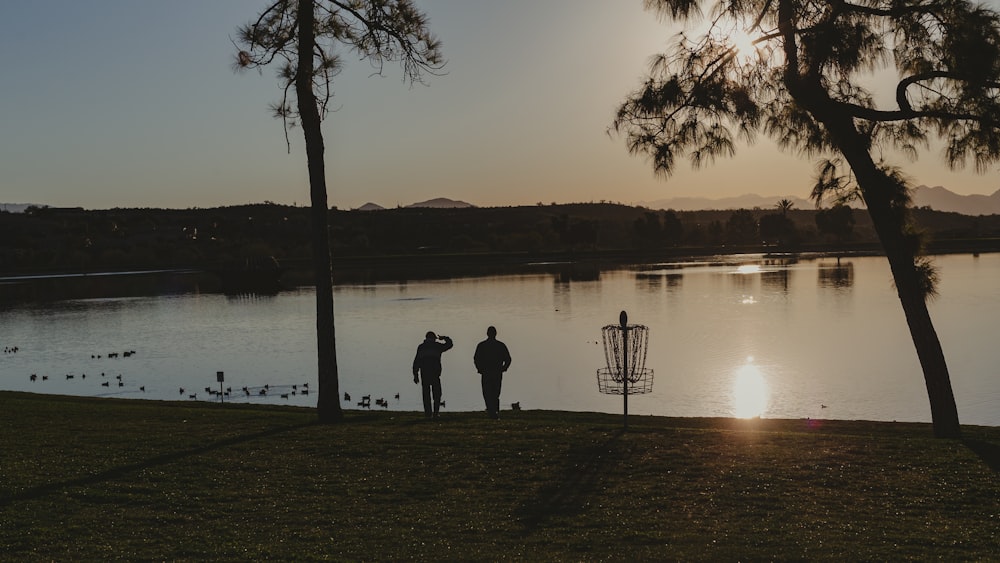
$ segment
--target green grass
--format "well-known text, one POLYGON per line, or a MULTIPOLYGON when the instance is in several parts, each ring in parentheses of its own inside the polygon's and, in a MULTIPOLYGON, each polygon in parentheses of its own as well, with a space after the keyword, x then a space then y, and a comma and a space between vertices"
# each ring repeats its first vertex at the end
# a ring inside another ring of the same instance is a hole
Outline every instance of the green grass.
POLYGON ((86 399, 1 392, 0 403, 0 559, 12 561, 55 560, 575 560, 1000 560, 1000 428, 965 427, 965 441, 934 440, 929 425, 838 421, 630 418, 630 430, 622 432, 621 416, 547 411, 505 412, 502 421, 489 420, 483 413, 447 413, 440 422, 426 422, 416 412, 348 412, 343 425, 319 426, 312 410, 277 407, 86 399))

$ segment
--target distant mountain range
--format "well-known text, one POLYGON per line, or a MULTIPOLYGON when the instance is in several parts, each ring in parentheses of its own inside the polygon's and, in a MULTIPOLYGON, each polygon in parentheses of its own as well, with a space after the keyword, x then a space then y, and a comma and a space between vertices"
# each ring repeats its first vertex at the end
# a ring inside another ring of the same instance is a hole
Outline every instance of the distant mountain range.
POLYGON ((960 213, 966 215, 985 215, 1000 214, 1000 189, 989 195, 975 194, 962 196, 940 186, 934 187, 920 186, 913 191, 913 204, 919 207, 927 206, 938 211, 947 211, 960 213))
MULTIPOLYGON (((404 206, 407 208, 467 208, 475 206, 466 202, 458 200, 454 200, 446 198, 437 198, 426 201, 419 202, 404 206)), ((384 207, 374 203, 369 202, 356 209, 360 211, 373 211, 385 209, 384 207)))
MULTIPOLYGON (((935 187, 919 186, 912 191, 913 204, 917 207, 929 207, 937 211, 954 212, 970 216, 1000 214, 1000 189, 988 196, 979 194, 960 195, 940 186, 935 187)), ((765 209, 774 208, 779 200, 786 199, 792 201, 796 209, 812 209, 816 206, 810 201, 793 196, 774 196, 766 197, 755 194, 746 194, 741 196, 715 199, 691 197, 679 197, 640 203, 640 205, 653 209, 672 209, 678 211, 745 209, 760 208, 765 209)))
MULTIPOLYGON (((811 201, 793 196, 760 196, 756 194, 747 194, 736 197, 721 198, 679 197, 637 203, 651 209, 672 209, 678 211, 720 210, 761 208, 772 210, 781 199, 789 199, 797 209, 811 209, 815 207, 811 201)), ((1000 214, 1000 189, 989 195, 976 194, 968 195, 960 195, 940 186, 933 187, 919 186, 912 191, 913 203, 916 207, 929 207, 937 211, 952 212, 973 216, 1000 214)), ((476 206, 464 201, 445 198, 436 198, 404 206, 408 208, 468 208, 476 206)), ((14 203, 0 203, 0 210, 15 213, 23 212, 28 206, 46 207, 38 204, 14 203)), ((362 211, 371 211, 385 209, 383 206, 369 202, 355 209, 362 211)))
MULTIPOLYGON (((468 208, 477 206, 460 200, 454 200, 446 198, 436 198, 430 200, 419 202, 404 206, 407 208, 468 208)), ((13 213, 22 213, 28 207, 33 206, 41 208, 47 206, 39 204, 21 203, 0 203, 0 211, 5 211, 13 213)), ((375 203, 369 202, 355 209, 363 211, 372 211, 385 209, 386 208, 375 203)))

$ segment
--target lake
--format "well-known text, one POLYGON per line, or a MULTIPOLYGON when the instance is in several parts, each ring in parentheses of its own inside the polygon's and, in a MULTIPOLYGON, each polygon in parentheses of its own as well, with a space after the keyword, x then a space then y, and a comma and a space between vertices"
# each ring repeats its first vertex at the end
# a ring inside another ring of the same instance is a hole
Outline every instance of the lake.
MULTIPOLYGON (((456 347, 443 356, 444 413, 484 409, 472 354, 491 324, 514 356, 500 400, 504 410, 517 401, 522 408, 621 413, 622 397, 599 393, 596 372, 606 365, 601 327, 618 324, 620 310, 627 310, 629 322, 649 327, 646 366, 654 372, 651 393, 629 396, 630 415, 856 419, 930 422, 930 415, 922 375, 884 257, 802 258, 739 255, 676 263, 639 265, 584 273, 550 264, 528 273, 422 281, 338 285, 335 289, 337 343, 341 391, 351 396, 342 406, 355 409, 362 395, 370 395, 373 409, 421 411, 420 387, 413 384, 410 367, 415 350, 428 330, 453 337, 456 347), (373 403, 385 397, 385 408, 373 403)), ((195 291, 168 295, 16 302, 0 306, 0 389, 132 399, 245 402, 315 406, 314 289, 305 287, 269 296, 229 296, 195 291), (221 370, 229 397, 216 395, 221 370)), ((993 341, 1000 330, 1000 254, 937 256, 940 295, 930 303, 931 313, 947 357, 962 424, 1000 426, 1000 347, 993 341)))

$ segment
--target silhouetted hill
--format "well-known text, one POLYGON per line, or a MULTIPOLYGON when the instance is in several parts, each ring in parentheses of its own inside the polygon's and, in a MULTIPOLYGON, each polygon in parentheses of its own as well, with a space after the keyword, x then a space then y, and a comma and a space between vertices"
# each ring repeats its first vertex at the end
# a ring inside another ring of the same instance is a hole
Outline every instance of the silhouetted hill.
POLYGON ((371 202, 369 202, 356 209, 359 211, 376 211, 386 209, 382 206, 371 202))
POLYGON ((990 195, 974 194, 962 196, 940 186, 932 187, 920 186, 913 190, 913 204, 918 207, 929 207, 937 211, 952 212, 974 216, 1000 214, 1000 189, 990 195))
MULTIPOLYGON (((649 202, 641 202, 640 205, 653 209, 686 211, 753 209, 757 208, 763 210, 774 209, 779 200, 788 199, 799 209, 812 209, 816 207, 811 201, 793 196, 760 196, 756 194, 745 194, 740 196, 727 198, 679 197, 662 199, 649 202)), ((990 195, 975 194, 961 195, 940 186, 930 187, 920 185, 912 191, 913 206, 918 207, 928 207, 937 211, 958 213, 971 216, 1000 214, 1000 189, 990 195)), ((860 208, 860 204, 852 206, 860 208)))
POLYGON ((458 200, 454 200, 446 198, 436 198, 429 200, 415 203, 405 206, 409 208, 466 208, 475 207, 475 206, 466 202, 458 200))

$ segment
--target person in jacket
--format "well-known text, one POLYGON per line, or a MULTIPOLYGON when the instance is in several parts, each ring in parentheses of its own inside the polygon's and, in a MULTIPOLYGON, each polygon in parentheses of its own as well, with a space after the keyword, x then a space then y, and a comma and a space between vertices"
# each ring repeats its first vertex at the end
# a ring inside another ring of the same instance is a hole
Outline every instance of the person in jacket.
POLYGON ((422 383, 422 392, 424 409, 426 418, 438 418, 439 414, 442 392, 442 388, 440 379, 442 371, 441 354, 453 347, 453 341, 447 336, 437 336, 433 331, 428 331, 425 336, 425 340, 418 346, 413 362, 412 368, 414 383, 422 383))
POLYGON ((491 418, 499 419, 499 399, 501 391, 502 375, 510 367, 511 359, 507 346, 502 342, 496 339, 497 331, 495 327, 491 326, 487 330, 487 339, 478 344, 474 356, 475 367, 481 375, 482 390, 487 412, 491 418))

